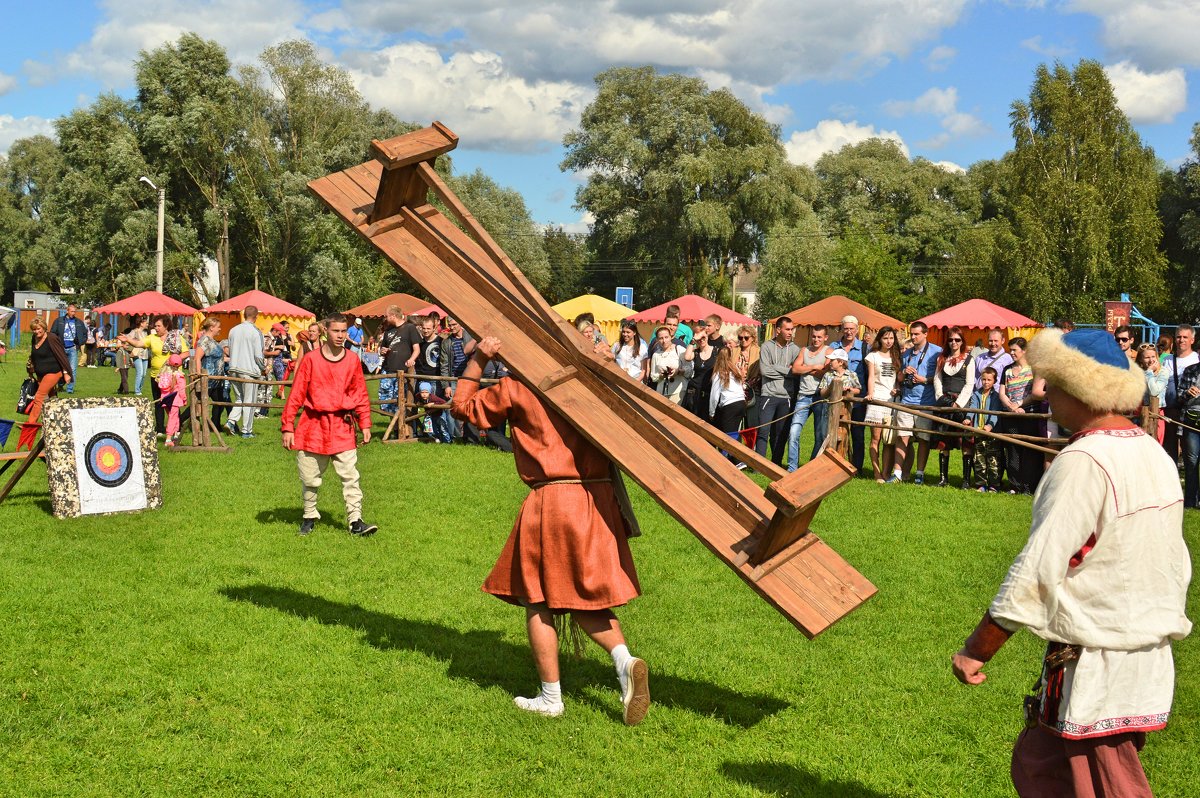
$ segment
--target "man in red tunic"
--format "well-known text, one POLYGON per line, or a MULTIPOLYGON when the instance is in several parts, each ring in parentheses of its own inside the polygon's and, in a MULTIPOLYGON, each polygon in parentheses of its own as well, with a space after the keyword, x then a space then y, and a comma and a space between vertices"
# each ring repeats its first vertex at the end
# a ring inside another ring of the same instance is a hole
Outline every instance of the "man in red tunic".
POLYGON ((365 523, 361 516, 362 493, 358 482, 355 424, 362 430, 364 444, 370 441, 371 420, 369 400, 359 358, 347 356, 345 345, 348 323, 340 313, 325 321, 327 337, 322 346, 304 356, 295 372, 293 386, 284 407, 282 425, 282 443, 285 448, 296 450, 303 497, 303 515, 299 531, 302 536, 310 534, 320 516, 317 510, 317 492, 322 482, 322 475, 330 463, 341 480, 350 534, 367 537, 377 531, 377 526, 365 523), (299 425, 295 421, 297 413, 301 413, 299 425))
POLYGON ((479 380, 484 366, 500 350, 501 340, 491 337, 482 339, 459 381, 451 412, 455 417, 485 430, 509 421, 517 474, 531 488, 497 563, 483 584, 483 590, 505 601, 525 607, 528 634, 542 689, 533 698, 517 697, 513 701, 521 709, 557 718, 564 710, 559 678, 557 617, 569 613, 581 629, 612 656, 620 684, 626 725, 640 724, 650 706, 647 663, 631 655, 613 609, 641 594, 627 539, 632 529, 621 512, 612 480, 619 477, 606 456, 520 381, 506 377, 494 386, 479 391, 479 380))

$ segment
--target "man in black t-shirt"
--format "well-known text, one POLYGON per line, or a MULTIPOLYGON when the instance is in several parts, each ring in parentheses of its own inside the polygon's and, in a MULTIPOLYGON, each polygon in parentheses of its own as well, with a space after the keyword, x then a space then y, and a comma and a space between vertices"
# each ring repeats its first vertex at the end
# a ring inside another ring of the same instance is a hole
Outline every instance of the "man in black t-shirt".
MULTIPOLYGON (((440 376, 441 341, 438 335, 437 322, 431 318, 426 318, 421 321, 420 336, 421 340, 417 346, 414 365, 415 373, 420 377, 435 377, 440 376)), ((438 380, 429 380, 434 386, 434 392, 439 396, 445 396, 441 384, 438 380)))
MULTIPOLYGON (((405 373, 412 369, 416 360, 417 350, 421 336, 416 326, 406 320, 404 312, 397 305, 390 305, 385 314, 385 329, 380 338, 380 352, 383 357, 383 371, 388 374, 405 373)), ((379 398, 383 412, 396 413, 398 408, 397 401, 400 383, 396 377, 386 377, 380 380, 379 389, 379 398)), ((406 383, 406 395, 412 395, 411 387, 406 383)))

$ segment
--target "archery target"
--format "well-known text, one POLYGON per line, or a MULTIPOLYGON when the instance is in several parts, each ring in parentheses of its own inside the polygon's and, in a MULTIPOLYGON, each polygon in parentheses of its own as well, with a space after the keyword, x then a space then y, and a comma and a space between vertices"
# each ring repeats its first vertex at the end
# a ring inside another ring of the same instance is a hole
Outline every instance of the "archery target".
POLYGON ((110 432, 102 432, 93 436, 85 448, 85 466, 90 477, 103 487, 116 487, 124 483, 132 472, 132 452, 130 446, 120 435, 110 432))
POLYGON ((95 407, 71 409, 70 416, 75 458, 75 469, 79 490, 79 514, 106 513, 145 509, 148 505, 137 413, 135 407, 95 407))

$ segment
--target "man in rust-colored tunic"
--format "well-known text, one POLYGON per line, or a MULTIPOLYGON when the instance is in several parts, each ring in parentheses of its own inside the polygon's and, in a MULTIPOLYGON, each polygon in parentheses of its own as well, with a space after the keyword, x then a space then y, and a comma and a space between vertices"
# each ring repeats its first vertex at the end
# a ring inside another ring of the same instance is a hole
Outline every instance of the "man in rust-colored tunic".
POLYGON ((648 670, 643 660, 631 656, 613 610, 639 595, 640 589, 627 540, 630 528, 621 513, 612 480, 617 477, 607 457, 528 388, 513 378, 503 378, 497 385, 481 390, 478 382, 484 366, 502 346, 498 338, 482 339, 458 384, 451 411, 455 417, 485 430, 509 422, 518 476, 532 489, 524 502, 501 555, 483 585, 483 590, 511 603, 525 606, 529 639, 542 686, 537 697, 515 697, 517 707, 556 718, 564 711, 559 680, 558 637, 553 617, 569 612, 581 629, 612 655, 622 692, 625 724, 635 725, 643 719, 649 707, 648 670))

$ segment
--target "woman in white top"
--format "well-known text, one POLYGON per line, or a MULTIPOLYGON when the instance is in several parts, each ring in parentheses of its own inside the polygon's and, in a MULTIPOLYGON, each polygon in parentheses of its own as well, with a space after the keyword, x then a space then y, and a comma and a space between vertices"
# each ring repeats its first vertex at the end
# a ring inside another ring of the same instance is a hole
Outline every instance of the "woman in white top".
POLYGON ((689 378, 692 371, 692 362, 694 358, 694 345, 690 344, 686 347, 672 343, 671 332, 665 325, 656 329, 657 348, 650 361, 650 379, 657 391, 675 404, 680 404, 689 378))
MULTIPOLYGON (((741 422, 745 412, 746 401, 745 390, 745 376, 738 364, 738 358, 734 347, 724 346, 717 351, 709 397, 709 413, 713 420, 713 424, 734 439, 738 439, 741 422)), ((739 463, 739 468, 745 467, 739 463)))
MULTIPOLYGON (((872 345, 872 350, 865 359, 868 366, 867 397, 871 399, 894 402, 898 391, 895 380, 900 370, 900 355, 896 332, 892 327, 885 326, 878 332, 872 345)), ((871 460, 877 482, 884 483, 883 475, 892 470, 893 446, 884 445, 883 462, 880 461, 880 442, 885 436, 883 427, 892 425, 892 412, 890 408, 872 404, 868 406, 865 418, 866 423, 873 425, 870 449, 871 460)), ((888 444, 894 437, 894 431, 887 429, 888 444)))
POLYGON ((623 321, 620 328, 619 339, 611 348, 617 365, 632 378, 640 382, 644 380, 648 357, 648 345, 639 338, 636 323, 628 321, 623 321))
MULTIPOLYGON (((1145 371, 1147 390, 1142 404, 1149 405, 1152 399, 1156 399, 1161 410, 1170 377, 1170 372, 1162 366, 1157 347, 1153 344, 1146 343, 1139 346, 1137 353, 1137 364, 1145 371)), ((1161 418, 1157 421, 1156 438, 1160 445, 1164 440, 1165 422, 1161 418)))

